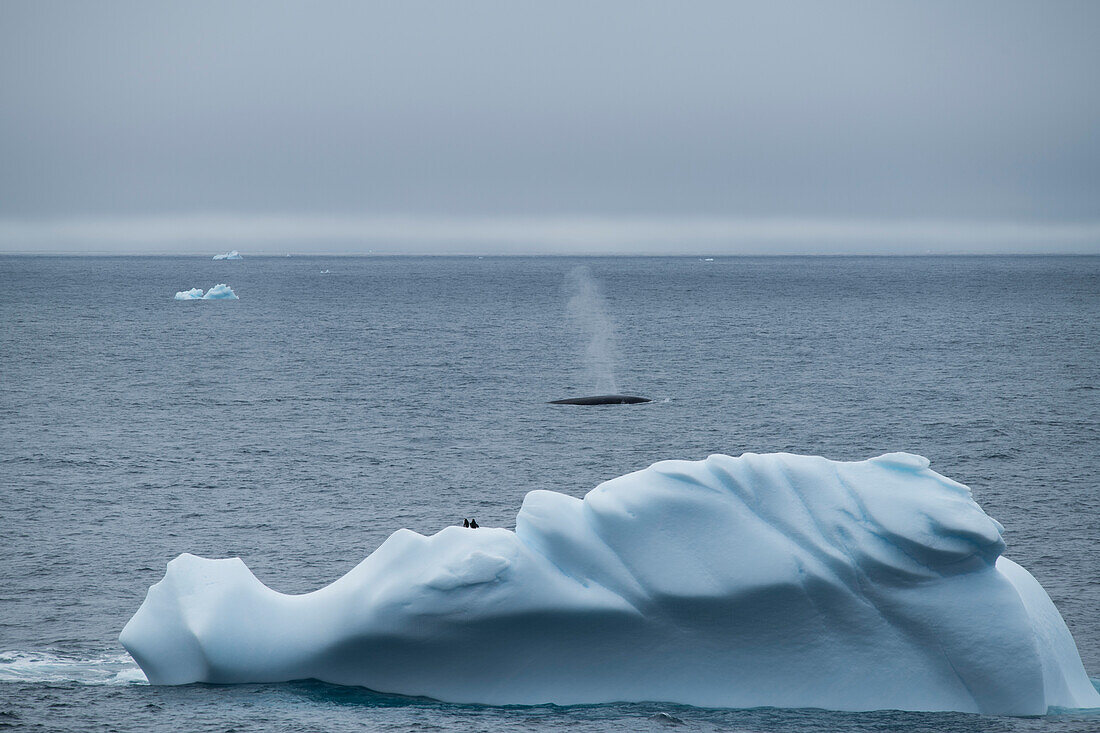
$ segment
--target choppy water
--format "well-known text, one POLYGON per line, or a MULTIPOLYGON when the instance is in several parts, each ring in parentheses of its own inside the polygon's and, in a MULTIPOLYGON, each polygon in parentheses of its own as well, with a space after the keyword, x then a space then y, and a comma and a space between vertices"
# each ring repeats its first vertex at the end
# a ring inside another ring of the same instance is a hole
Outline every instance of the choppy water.
POLYGON ((0 726, 77 730, 661 730, 671 726, 702 730, 837 730, 1080 731, 1100 729, 1100 715, 1076 712, 1021 719, 944 714, 700 710, 660 704, 519 708, 454 706, 308 682, 266 686, 156 688, 145 684, 116 641, 118 632, 176 553, 240 557, 270 586, 289 593, 315 589, 345 573, 399 526, 429 533, 471 514, 483 525, 511 526, 525 492, 544 487, 580 496, 600 481, 665 458, 780 449, 851 460, 897 449, 922 453, 938 471, 970 485, 979 503, 1006 526, 1007 553, 1039 578, 1067 619, 1091 676, 1100 678, 1100 478, 1100 258, 638 258, 249 258, 237 263, 188 258, 2 258, 0 262, 0 726), (545 400, 593 391, 582 330, 567 311, 567 272, 585 263, 600 285, 614 327, 612 357, 619 389, 656 398, 653 404, 604 408, 550 407, 545 400), (176 302, 174 292, 224 282, 236 289, 240 302, 176 302))

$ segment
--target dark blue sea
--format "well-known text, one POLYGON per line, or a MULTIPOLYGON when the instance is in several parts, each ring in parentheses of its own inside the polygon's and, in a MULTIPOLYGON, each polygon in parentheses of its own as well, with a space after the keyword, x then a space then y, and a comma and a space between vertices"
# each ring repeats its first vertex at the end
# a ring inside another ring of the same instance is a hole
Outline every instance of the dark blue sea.
POLYGON ((451 705, 305 681, 278 685, 153 687, 142 683, 116 637, 172 557, 184 551, 210 557, 240 556, 267 585, 284 592, 313 591, 349 570, 399 527, 430 534, 471 515, 482 525, 511 527, 525 492, 545 488, 580 496, 599 482, 667 458, 699 459, 711 453, 787 451, 854 460, 900 449, 928 456, 934 469, 970 486, 982 507, 1006 526, 1007 555, 1034 573, 1065 616, 1091 677, 1100 673, 1100 257, 755 258, 250 258, 216 262, 204 257, 0 257, 0 729, 110 731, 702 730, 762 731, 1100 731, 1100 713, 1054 711, 1036 719, 888 712, 846 714, 813 710, 704 710, 660 703, 567 707, 490 707, 451 705), (549 399, 584 395, 613 375, 618 390, 654 398, 649 404, 592 408, 547 405, 549 399), (595 314, 569 312, 570 274, 580 265, 602 293, 595 314), (174 301, 174 292, 229 283, 238 301, 174 301), (593 370, 592 338, 604 339, 593 370), (604 329, 584 331, 588 315, 604 329))

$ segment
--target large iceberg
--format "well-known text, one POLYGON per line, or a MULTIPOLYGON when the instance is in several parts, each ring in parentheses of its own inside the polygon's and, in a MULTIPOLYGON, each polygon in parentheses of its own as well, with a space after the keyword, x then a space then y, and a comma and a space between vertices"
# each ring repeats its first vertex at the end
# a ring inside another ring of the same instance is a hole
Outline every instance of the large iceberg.
POLYGON ((211 560, 185 554, 175 558, 119 636, 153 684, 274 682, 305 678, 462 703, 517 704, 658 701, 717 707, 816 707, 845 710, 904 709, 1032 715, 1058 707, 1100 707, 1100 695, 1086 676, 1073 639, 1046 592, 1026 570, 1003 556, 1002 527, 979 508, 966 487, 932 471, 923 457, 895 452, 858 463, 784 454, 710 457, 702 461, 665 461, 596 486, 583 500, 541 489, 527 494, 513 530, 449 528, 429 537, 400 529, 343 578, 313 593, 286 596, 263 585, 238 558, 211 560))
POLYGON ((226 253, 220 254, 213 256, 212 260, 242 260, 243 258, 238 251, 234 250, 226 253))

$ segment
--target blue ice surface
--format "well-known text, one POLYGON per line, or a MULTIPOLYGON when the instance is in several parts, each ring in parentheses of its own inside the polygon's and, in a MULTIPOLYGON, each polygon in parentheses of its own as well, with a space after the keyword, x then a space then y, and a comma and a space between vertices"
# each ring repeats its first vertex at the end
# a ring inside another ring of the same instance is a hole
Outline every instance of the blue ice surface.
POLYGON ((201 288, 193 288, 189 290, 177 292, 174 297, 175 300, 208 300, 239 299, 231 287, 226 284, 217 284, 204 293, 201 288))

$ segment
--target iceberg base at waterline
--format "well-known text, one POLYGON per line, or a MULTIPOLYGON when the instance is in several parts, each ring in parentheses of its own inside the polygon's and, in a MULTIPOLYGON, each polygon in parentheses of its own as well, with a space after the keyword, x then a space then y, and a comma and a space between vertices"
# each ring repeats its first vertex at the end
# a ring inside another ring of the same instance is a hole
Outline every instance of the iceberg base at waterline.
POLYGON ((449 527, 430 537, 399 529, 347 575, 313 593, 286 596, 263 585, 238 558, 210 560, 187 554, 175 558, 122 632, 120 639, 153 684, 278 682, 307 678, 459 703, 520 704, 656 701, 711 707, 813 707, 843 710, 897 709, 1031 715, 1057 708, 1099 707, 1100 696, 1083 669, 1074 641, 1048 595, 1027 571, 1003 556, 1002 527, 979 508, 966 487, 934 472, 920 456, 894 453, 855 463, 784 454, 709 457, 702 461, 666 461, 601 484, 581 499, 541 490, 527 494, 513 530, 449 527))
POLYGON ((187 291, 180 291, 175 294, 174 300, 238 300, 239 298, 231 288, 226 284, 219 284, 210 288, 205 294, 201 288, 193 288, 187 291))

